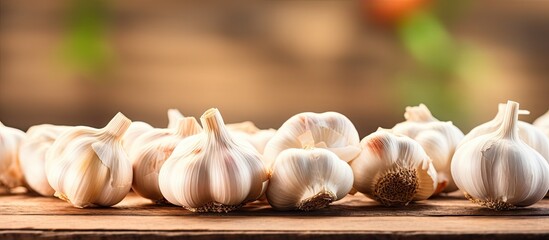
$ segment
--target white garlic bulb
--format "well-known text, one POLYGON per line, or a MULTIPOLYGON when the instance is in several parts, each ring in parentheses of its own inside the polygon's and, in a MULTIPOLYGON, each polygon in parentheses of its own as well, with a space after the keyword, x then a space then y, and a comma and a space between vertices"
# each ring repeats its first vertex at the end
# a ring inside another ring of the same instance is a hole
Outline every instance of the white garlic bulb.
POLYGON ((295 209, 307 211, 322 208, 327 206, 332 202, 343 198, 351 190, 353 183, 353 174, 350 166, 345 162, 340 160, 336 154, 328 150, 320 148, 309 148, 305 149, 288 149, 281 152, 278 156, 274 164, 269 184, 266 193, 267 199, 273 208, 280 210, 293 210, 295 209))
POLYGON ((262 191, 263 184, 268 178, 267 170, 262 162, 260 154, 247 142, 232 136, 226 128, 221 115, 217 109, 209 109, 202 115, 201 120, 204 129, 202 133, 182 139, 172 154, 164 163, 159 174, 159 184, 162 195, 172 204, 182 206, 194 212, 226 212, 234 210, 246 203, 257 199, 262 191))
POLYGON ((549 137, 549 110, 548 112, 541 116, 533 122, 533 125, 539 129, 542 130, 545 135, 545 136, 549 137))
POLYGON ((248 121, 244 122, 231 124, 227 124, 227 128, 231 131, 231 134, 236 135, 240 138, 244 139, 254 146, 259 153, 263 153, 266 145, 269 140, 275 135, 276 131, 275 129, 261 129, 257 128, 253 122, 248 121))
POLYGON ((452 173, 455 181, 460 190, 473 202, 492 209, 501 210, 532 205, 542 199, 549 189, 549 165, 542 155, 522 141, 519 136, 518 119, 519 106, 518 102, 508 101, 499 129, 494 132, 476 137, 465 143, 458 148, 452 160, 452 173))
POLYGON ((121 139, 127 129, 132 122, 119 112, 103 129, 80 126, 71 128, 58 137, 46 155, 46 173, 49 184, 56 191, 55 196, 67 201, 76 207, 101 206, 113 206, 122 200, 130 190, 132 182, 132 167, 122 146, 121 139))
POLYGON ((452 192, 458 190, 451 175, 451 160, 456 149, 465 134, 450 122, 446 122, 440 121, 433 117, 430 111, 423 103, 418 106, 407 107, 404 115, 406 121, 395 125, 392 129, 393 133, 405 135, 417 141, 423 148, 432 161, 437 173, 438 184, 434 194, 442 192, 452 192))
POLYGON ((45 168, 45 163, 46 153, 50 148, 59 135, 71 128, 67 126, 60 126, 47 124, 33 126, 28 129, 26 136, 21 145, 19 152, 19 157, 21 168, 25 178, 26 182, 31 189, 43 196, 53 196, 54 192, 47 180, 45 168))
POLYGON ((20 186, 24 185, 24 178, 21 170, 19 164, 19 158, 18 153, 21 143, 25 136, 24 132, 18 129, 5 126, 0 121, 0 191, 4 191, 20 186))
MULTIPOLYGON (((517 124, 519 136, 522 141, 540 153, 546 160, 549 159, 549 138, 544 135, 542 131, 531 124, 523 121, 517 121, 517 124)), ((466 143, 479 136, 486 134, 491 133, 499 129, 503 121, 503 117, 506 109, 506 104, 498 104, 498 112, 493 120, 480 125, 472 129, 464 138, 461 143, 462 144, 466 143)), ((519 114, 529 114, 529 111, 519 110, 519 114)))
POLYGON ((349 119, 340 113, 333 112, 317 113, 307 112, 295 115, 286 121, 267 144, 264 151, 264 157, 269 167, 271 167, 279 153, 290 148, 302 148, 304 144, 299 138, 308 131, 310 131, 316 145, 313 147, 321 148, 325 148, 335 153, 343 161, 348 162, 357 157, 361 150, 359 136, 357 130, 349 119))
MULTIPOLYGON (((142 143, 136 145, 135 141, 142 135, 152 130, 156 130, 152 126, 147 123, 139 121, 133 121, 132 123, 126 132, 123 137, 123 146, 126 151, 129 155, 134 148, 140 148, 142 143)), ((178 122, 179 120, 185 117, 176 109, 170 109, 167 111, 168 119, 168 129, 173 129, 177 128, 178 122)), ((160 131, 164 131, 161 128, 160 131)))
POLYGON ((179 142, 186 137, 197 134, 202 131, 200 126, 194 117, 188 117, 179 120, 175 129, 165 129, 162 131, 151 131, 145 134, 141 137, 153 140, 144 146, 138 151, 134 151, 130 156, 130 160, 133 164, 133 180, 132 189, 141 196, 157 202, 163 202, 163 198, 158 185, 158 174, 162 165, 171 154, 179 142))
POLYGON ((424 200, 430 197, 434 192, 437 186, 437 173, 430 159, 419 143, 406 136, 393 134, 388 130, 380 129, 364 138, 361 143, 363 149, 360 155, 350 163, 354 176, 354 188, 358 191, 386 206, 405 205, 412 201, 424 200))

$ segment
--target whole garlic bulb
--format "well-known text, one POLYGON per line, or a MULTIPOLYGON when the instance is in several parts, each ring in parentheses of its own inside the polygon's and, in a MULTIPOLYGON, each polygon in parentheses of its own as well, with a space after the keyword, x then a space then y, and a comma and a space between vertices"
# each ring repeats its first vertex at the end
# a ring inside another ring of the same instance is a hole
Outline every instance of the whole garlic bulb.
POLYGON ((24 132, 18 129, 5 126, 0 121, 0 190, 4 191, 13 188, 24 185, 24 178, 19 165, 19 158, 18 153, 21 143, 25 136, 24 132))
POLYGON ((266 145, 269 140, 275 135, 276 131, 275 129, 261 129, 257 128, 253 122, 248 121, 240 123, 228 124, 227 123, 227 127, 233 135, 238 135, 238 137, 244 139, 254 146, 259 153, 263 153, 266 145))
POLYGON ((281 152, 278 156, 274 164, 269 184, 266 193, 267 199, 273 208, 280 210, 293 210, 295 209, 307 211, 322 208, 327 206, 332 202, 341 199, 351 190, 353 183, 353 174, 350 166, 345 162, 340 160, 336 154, 328 150, 320 148, 309 148, 305 149, 288 149, 281 152))
POLYGON ((412 201, 424 200, 430 197, 434 192, 437 186, 437 173, 429 157, 419 143, 406 136, 393 134, 388 130, 380 129, 364 138, 361 143, 363 149, 360 155, 350 163, 354 176, 354 188, 358 191, 386 206, 405 205, 412 201))
POLYGON ((178 145, 172 154, 165 162, 161 168, 159 175, 159 184, 162 195, 172 204, 178 205, 195 212, 226 212, 234 210, 246 203, 257 199, 261 195, 263 183, 268 179, 267 171, 261 159, 261 155, 248 143, 231 135, 226 128, 221 115, 217 109, 213 108, 208 110, 202 115, 201 120, 204 131, 196 135, 185 138, 178 145))
MULTIPOLYGON (((525 143, 540 153, 545 159, 549 161, 549 138, 544 135, 542 131, 531 124, 523 121, 517 121, 517 125, 518 129, 519 137, 525 143)), ((472 129, 464 138, 461 143, 462 144, 466 143, 479 136, 490 133, 494 132, 499 129, 504 119, 504 114, 506 110, 506 104, 498 104, 498 112, 493 120, 480 125, 472 129)), ((529 111, 519 110, 518 114, 529 114, 529 111)))
POLYGON ((417 141, 423 148, 432 161, 437 173, 438 184, 434 194, 442 192, 452 192, 458 190, 454 182, 451 173, 451 160, 458 145, 465 135, 460 130, 450 122, 442 122, 433 117, 430 111, 423 103, 418 106, 407 107, 404 115, 406 121, 395 125, 392 129, 393 133, 405 135, 417 141))
POLYGON ((46 155, 46 173, 49 184, 56 191, 55 196, 67 201, 76 207, 101 206, 113 206, 122 200, 130 190, 132 182, 132 167, 122 146, 121 139, 132 122, 119 112, 102 130, 84 126, 72 127, 57 138, 46 155))
POLYGON ((533 122, 533 125, 538 128, 542 130, 544 132, 545 136, 549 137, 549 110, 548 112, 541 116, 533 122))
POLYGON ((343 161, 348 162, 357 157, 361 150, 359 136, 357 130, 349 119, 340 113, 333 112, 317 113, 308 112, 298 114, 292 117, 285 122, 266 145, 264 153, 264 157, 270 168, 278 155, 284 150, 291 148, 302 148, 304 144, 299 138, 309 130, 316 144, 314 147, 321 148, 325 148, 335 153, 343 161))
POLYGON ((496 210, 501 210, 532 205, 542 199, 549 189, 549 165, 542 155, 525 143, 519 138, 518 118, 519 106, 518 102, 508 101, 499 129, 494 132, 476 137, 465 143, 458 148, 452 160, 452 172, 457 185, 469 199, 478 204, 496 210))
POLYGON ((154 140, 145 145, 140 151, 135 151, 130 156, 130 160, 133 164, 133 180, 132 189, 141 196, 161 203, 164 199, 160 191, 158 183, 158 175, 162 165, 171 154, 179 142, 186 137, 197 134, 203 130, 194 117, 186 117, 178 121, 179 125, 174 129, 167 128, 162 131, 152 131, 145 133, 142 137, 154 140))
POLYGON ((39 125, 33 126, 27 130, 26 136, 21 145, 19 152, 19 157, 21 168, 28 186, 33 190, 43 196, 53 196, 54 192, 47 180, 45 168, 45 163, 46 153, 60 134, 71 128, 67 126, 59 126, 48 124, 39 125))
MULTIPOLYGON (((129 128, 125 133, 123 137, 123 146, 127 153, 130 154, 134 147, 140 148, 141 146, 135 142, 139 137, 147 132, 156 129, 147 123, 139 121, 133 121, 129 128)), ((176 109, 170 109, 167 111, 168 119, 168 129, 176 129, 178 124, 179 120, 185 117, 176 109)), ((163 132, 163 129, 159 130, 163 132)))

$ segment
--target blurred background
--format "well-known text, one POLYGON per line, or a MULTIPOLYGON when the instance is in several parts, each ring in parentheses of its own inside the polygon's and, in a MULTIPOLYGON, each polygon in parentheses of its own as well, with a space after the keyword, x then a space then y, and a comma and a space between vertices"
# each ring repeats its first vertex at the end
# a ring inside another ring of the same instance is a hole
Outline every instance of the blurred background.
POLYGON ((151 1, 140 0, 98 1, 88 0, 54 1, 2 0, 0 4, 0 119, 4 124, 25 130, 35 124, 47 123, 101 127, 119 110, 132 119, 145 121, 159 128, 167 125, 166 109, 177 108, 185 115, 198 117, 209 107, 218 107, 227 122, 253 121, 261 128, 277 128, 292 115, 305 111, 338 111, 349 117, 357 127, 362 137, 380 127, 388 128, 403 120, 404 107, 424 102, 438 119, 452 121, 465 132, 495 116, 498 103, 511 99, 521 103, 521 108, 530 110, 532 115, 520 117, 530 122, 549 109, 549 2, 512 0, 504 1, 381 0, 359 1, 151 1))

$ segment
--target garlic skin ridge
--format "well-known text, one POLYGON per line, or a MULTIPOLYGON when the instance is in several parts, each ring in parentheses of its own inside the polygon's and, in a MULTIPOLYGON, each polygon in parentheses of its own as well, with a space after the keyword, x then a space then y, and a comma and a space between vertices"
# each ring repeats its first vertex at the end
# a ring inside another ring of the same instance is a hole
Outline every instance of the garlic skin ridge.
POLYGON ((430 157, 437 172, 438 185, 435 194, 442 192, 446 193, 455 191, 458 189, 453 180, 451 173, 451 162, 454 152, 464 136, 461 130, 455 126, 450 122, 446 122, 440 121, 433 116, 429 110, 423 103, 418 106, 410 107, 406 107, 405 117, 406 121, 395 125, 391 130, 395 133, 405 135, 419 142, 429 157, 430 157))
POLYGON ((328 150, 320 148, 297 149, 286 149, 280 153, 275 161, 266 194, 267 199, 273 208, 277 210, 297 210, 310 211, 328 206, 331 202, 336 201, 344 197, 351 190, 353 183, 353 174, 350 166, 345 162, 340 160, 336 154, 328 150))
POLYGON ((95 206, 111 206, 120 202, 130 190, 132 182, 132 168, 127 155, 122 146, 122 137, 132 122, 121 113, 118 113, 103 129, 97 129, 83 126, 73 127, 62 134, 57 138, 46 155, 46 173, 49 184, 56 191, 54 195, 59 198, 67 201, 76 207, 81 208, 95 206))
POLYGON ((41 195, 50 197, 53 196, 55 191, 49 184, 46 176, 45 163, 46 154, 59 135, 72 127, 66 126, 60 126, 48 124, 43 124, 41 125, 36 125, 29 128, 26 133, 26 136, 21 145, 19 152, 20 165, 27 184, 32 190, 41 195))
POLYGON ((334 112, 316 113, 307 112, 297 114, 286 121, 277 131, 265 147, 264 156, 267 166, 272 167, 277 156, 284 150, 292 148, 302 148, 303 144, 298 137, 310 131, 317 148, 325 148, 335 153, 342 161, 349 162, 357 157, 361 151, 359 135, 356 129, 350 120, 342 114, 334 112))
POLYGON ((213 108, 206 111, 200 119, 204 129, 201 133, 183 139, 177 146, 170 157, 164 162, 159 174, 159 185, 163 196, 171 203, 185 208, 194 212, 228 212, 239 208, 248 202, 255 200, 261 195, 263 184, 268 178, 267 170, 262 161, 262 156, 247 142, 237 138, 229 133, 224 124, 222 116, 217 109, 213 108))
POLYGON ((361 143, 363 149, 360 155, 356 159, 351 162, 354 178, 354 183, 353 187, 358 191, 386 206, 399 206, 406 205, 410 202, 424 200, 430 197, 434 192, 437 186, 437 174, 429 157, 425 152, 419 143, 406 136, 393 134, 390 130, 378 129, 379 130, 364 138, 361 143))
MULTIPOLYGON (((544 135, 542 131, 531 124, 523 121, 517 121, 518 131, 520 139, 540 153, 545 159, 549 161, 549 138, 544 135)), ((499 129, 503 121, 504 115, 506 108, 506 104, 498 104, 498 111, 496 115, 493 120, 489 121, 478 126, 472 129, 464 138, 460 144, 461 145, 477 137, 482 135, 491 133, 499 129)), ((519 115, 524 114, 529 114, 529 111, 519 110, 518 113, 519 115)))
POLYGON ((549 189, 549 165, 542 155, 522 141, 519 136, 518 121, 519 103, 508 101, 500 127, 494 132, 476 137, 465 143, 458 148, 452 160, 452 172, 456 183, 460 190, 464 192, 465 196, 475 203, 496 210, 505 210, 532 205, 542 199, 549 189))
POLYGON ((160 191, 158 180, 158 175, 162 165, 171 154, 179 142, 186 137, 200 133, 202 129, 194 117, 188 117, 180 119, 174 129, 167 128, 162 131, 151 131, 143 135, 142 138, 149 139, 154 139, 143 147, 138 151, 134 151, 129 160, 133 163, 133 180, 132 189, 139 195, 143 197, 154 201, 158 203, 164 203, 165 201, 160 191))
POLYGON ((19 157, 18 153, 21 143, 25 137, 25 133, 19 129, 8 127, 4 125, 0 122, 0 192, 9 191, 10 189, 21 186, 25 184, 24 178, 19 163, 19 157))

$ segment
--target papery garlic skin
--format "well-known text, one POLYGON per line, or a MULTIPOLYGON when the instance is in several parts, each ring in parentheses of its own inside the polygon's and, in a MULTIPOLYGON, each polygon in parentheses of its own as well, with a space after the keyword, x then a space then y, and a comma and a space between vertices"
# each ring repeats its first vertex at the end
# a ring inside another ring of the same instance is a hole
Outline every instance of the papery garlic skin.
POLYGON ((20 145, 23 140, 25 136, 24 132, 18 129, 5 126, 0 121, 0 191, 4 191, 7 190, 24 185, 24 179, 19 163, 19 157, 18 153, 20 145))
POLYGON ((325 207, 330 203, 338 200, 344 197, 351 190, 353 183, 353 174, 350 166, 345 162, 340 160, 336 154, 328 150, 319 148, 313 148, 311 149, 288 149, 281 152, 275 161, 266 195, 269 202, 274 209, 281 210, 292 210, 296 209, 306 211, 313 210, 325 207))
POLYGON ((312 133, 313 140, 317 144, 313 147, 320 148, 325 148, 335 153, 343 161, 348 162, 356 158, 361 151, 359 135, 356 129, 350 120, 342 114, 334 112, 316 113, 306 112, 295 115, 289 119, 280 127, 272 138, 267 144, 264 151, 264 157, 267 164, 271 168, 277 156, 284 150, 292 148, 302 148, 303 144, 298 137, 309 131, 312 133))
POLYGON ((423 103, 418 106, 412 107, 407 107, 405 114, 406 121, 395 125, 392 129, 393 133, 405 135, 417 141, 423 148, 432 161, 437 173, 438 185, 435 194, 442 192, 452 192, 458 190, 451 175, 451 160, 456 149, 464 136, 461 130, 459 129, 450 122, 442 122, 435 118, 423 103))
POLYGON ((437 174, 429 157, 425 152, 419 143, 406 136, 396 135, 387 130, 380 129, 366 137, 361 141, 363 150, 359 156, 351 162, 351 166, 354 176, 354 188, 358 191, 363 193, 367 196, 387 206, 393 206, 406 205, 412 201, 424 200, 430 197, 434 192, 437 186, 437 174))
POLYGON ((133 165, 133 181, 132 188, 136 193, 145 198, 161 203, 164 199, 160 191, 158 180, 158 175, 162 165, 171 154, 179 142, 186 137, 200 133, 202 129, 194 117, 186 117, 188 118, 179 119, 178 124, 175 129, 165 129, 162 131, 151 131, 143 135, 142 138, 150 139, 154 139, 143 147, 138 151, 134 151, 130 156, 130 160, 133 165))
POLYGON ((275 129, 260 129, 255 126, 252 122, 248 121, 240 123, 228 124, 227 123, 227 127, 233 135, 237 135, 239 138, 244 139, 254 146, 259 153, 263 153, 266 145, 271 138, 275 135, 276 131, 275 129))
POLYGON ((208 110, 202 115, 201 120, 204 131, 196 135, 185 138, 178 145, 172 154, 164 163, 159 174, 159 184, 162 194, 170 203, 181 206, 195 212, 226 212, 234 210, 246 203, 257 199, 262 191, 263 184, 268 178, 267 171, 261 159, 261 155, 247 142, 236 138, 229 133, 224 124, 221 115, 217 109, 213 108, 208 110))
MULTIPOLYGON (((520 139, 540 153, 545 159, 549 161, 549 139, 542 131, 531 124, 523 121, 518 120, 517 123, 518 131, 520 139)), ((499 129, 503 121, 503 117, 506 109, 506 104, 498 104, 498 112, 493 120, 489 121, 474 128, 465 136, 460 144, 463 144, 479 136, 486 134, 491 133, 499 129)), ((523 113, 529 114, 529 111, 519 110, 519 115, 523 113)))
POLYGON ((179 125, 179 121, 185 117, 183 115, 179 110, 175 109, 168 109, 167 113, 168 117, 168 124, 167 128, 172 129, 177 129, 179 125))
POLYGON ((460 190, 464 192, 467 197, 477 204, 496 210, 503 210, 532 205, 542 199, 549 189, 549 165, 542 155, 522 141, 519 136, 518 121, 519 104, 509 100, 500 127, 495 132, 479 136, 466 142, 457 149, 452 161, 452 172, 456 183, 460 190))
POLYGON ((46 154, 46 173, 50 186, 56 191, 55 196, 70 202, 73 206, 81 208, 92 206, 111 206, 120 202, 130 190, 132 182, 132 167, 122 146, 122 137, 132 122, 122 114, 118 113, 105 128, 101 129, 80 126, 74 127, 60 135, 46 154))
POLYGON ((46 177, 45 164, 46 153, 60 134, 71 128, 67 126, 60 126, 48 124, 39 125, 33 126, 26 132, 26 136, 21 145, 19 152, 19 157, 21 168, 28 186, 34 191, 43 196, 53 196, 55 191, 49 184, 46 177))

